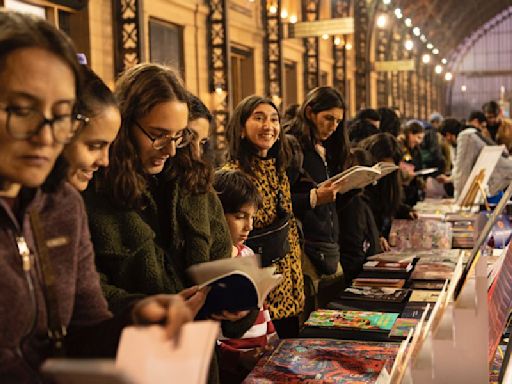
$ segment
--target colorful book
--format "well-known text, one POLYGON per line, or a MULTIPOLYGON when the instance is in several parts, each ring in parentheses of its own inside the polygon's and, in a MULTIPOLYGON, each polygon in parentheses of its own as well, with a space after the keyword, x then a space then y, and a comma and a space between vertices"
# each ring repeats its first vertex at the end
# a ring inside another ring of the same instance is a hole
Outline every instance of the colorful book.
POLYGON ((440 281, 418 280, 414 280, 416 281, 412 281, 411 286, 409 286, 413 289, 418 290, 441 290, 445 284, 445 280, 440 281))
POLYGON ((398 318, 395 322, 390 332, 389 336, 392 337, 406 337, 411 329, 413 329, 417 324, 419 320, 418 319, 410 318, 398 318))
POLYGON ((367 383, 375 383, 380 373, 385 366, 389 371, 399 348, 399 343, 377 343, 346 341, 329 339, 287 339, 282 341, 272 354, 260 360, 257 365, 246 379, 243 384, 256 384, 285 383, 289 384, 310 383, 362 384, 367 383))
POLYGON ((325 309, 320 309, 311 313, 308 319, 305 323, 306 326, 315 327, 338 328, 364 330, 389 331, 400 314, 396 313, 390 313, 363 311, 345 311, 325 309))
POLYGON ((402 288, 405 284, 405 279, 401 279, 379 278, 357 278, 352 281, 352 287, 381 287, 402 288))
POLYGON ((375 301, 395 302, 398 303, 403 302, 406 298, 410 290, 406 289, 383 287, 349 287, 344 290, 338 297, 339 300, 375 301))
POLYGON ((373 260, 372 261, 368 261, 363 264, 363 270, 366 271, 392 272, 409 272, 413 267, 412 263, 408 262, 394 262, 373 260))

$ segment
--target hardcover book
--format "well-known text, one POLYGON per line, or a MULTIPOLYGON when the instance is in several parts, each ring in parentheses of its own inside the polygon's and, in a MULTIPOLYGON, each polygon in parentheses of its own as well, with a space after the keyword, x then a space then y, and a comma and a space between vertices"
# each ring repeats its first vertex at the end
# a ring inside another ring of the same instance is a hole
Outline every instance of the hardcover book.
POLYGON ((412 263, 408 262, 395 262, 385 261, 371 260, 373 261, 368 261, 363 264, 363 270, 368 271, 391 272, 409 272, 413 267, 412 263))
POLYGON ((398 318, 395 322, 390 332, 389 336, 392 337, 403 337, 407 336, 410 330, 414 328, 417 324, 419 320, 418 319, 410 318, 398 318))
POLYGON ((375 301, 395 302, 399 303, 404 301, 411 290, 405 289, 382 287, 348 287, 338 297, 339 300, 375 301))
POLYGON ((305 323, 306 326, 315 327, 340 328, 348 328, 362 330, 389 331, 392 327, 399 314, 397 313, 390 313, 363 311, 345 311, 324 309, 320 309, 311 313, 308 319, 305 323))
POLYGON ((414 270, 412 274, 412 279, 417 280, 440 280, 451 279, 455 266, 452 262, 430 262, 424 261, 424 262, 420 259, 414 270))
POLYGON ((352 287, 381 287, 402 288, 405 284, 405 279, 381 278, 357 278, 352 281, 352 287))
POLYGON ((410 302, 436 302, 439 296, 440 292, 429 290, 413 290, 410 298, 410 302))
POLYGON ((301 383, 318 384, 334 383, 339 384, 354 384, 375 383, 380 373, 384 367, 390 369, 399 347, 399 343, 376 343, 348 341, 325 339, 287 339, 282 341, 272 354, 260 360, 257 365, 246 379, 243 384, 263 384, 278 383, 297 384, 301 383))

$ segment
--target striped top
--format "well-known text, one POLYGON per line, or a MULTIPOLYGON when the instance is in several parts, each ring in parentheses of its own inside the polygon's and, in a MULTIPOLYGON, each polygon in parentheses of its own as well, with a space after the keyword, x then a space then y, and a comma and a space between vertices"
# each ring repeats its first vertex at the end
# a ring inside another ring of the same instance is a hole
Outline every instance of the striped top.
MULTIPOLYGON (((266 305, 260 310, 253 326, 239 339, 220 337, 217 342, 223 358, 223 365, 228 364, 234 367, 238 365, 239 356, 241 352, 245 352, 257 348, 263 348, 267 345, 269 340, 276 335, 276 332, 266 305)), ((238 253, 236 257, 242 257, 252 255, 254 251, 242 244, 237 246, 238 253)), ((223 368, 229 368, 224 366, 223 366, 223 368)))

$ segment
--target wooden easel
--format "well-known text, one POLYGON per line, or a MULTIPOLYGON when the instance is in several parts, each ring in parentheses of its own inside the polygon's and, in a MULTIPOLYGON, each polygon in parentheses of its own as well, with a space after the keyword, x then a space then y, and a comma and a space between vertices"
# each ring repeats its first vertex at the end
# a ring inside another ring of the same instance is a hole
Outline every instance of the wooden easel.
POLYGON ((479 191, 481 192, 485 202, 486 200, 486 195, 484 189, 482 185, 485 175, 485 169, 481 169, 479 173, 474 177, 468 190, 461 203, 461 207, 470 207, 474 205, 479 191))

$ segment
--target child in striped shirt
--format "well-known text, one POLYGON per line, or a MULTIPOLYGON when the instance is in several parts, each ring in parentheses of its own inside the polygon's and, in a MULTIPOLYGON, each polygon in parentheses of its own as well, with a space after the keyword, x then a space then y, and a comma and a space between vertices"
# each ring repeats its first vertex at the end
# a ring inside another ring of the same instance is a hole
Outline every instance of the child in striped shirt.
MULTIPOLYGON (((215 176, 214 187, 217 192, 223 207, 225 216, 233 243, 233 257, 243 257, 252 255, 253 251, 244 244, 252 228, 253 218, 262 201, 257 189, 249 178, 241 170, 219 170, 215 176)), ((264 352, 272 349, 278 339, 268 311, 264 306, 260 311, 254 325, 239 339, 233 339, 221 337, 218 341, 218 347, 221 382, 225 384, 240 383, 256 364, 264 352)))

